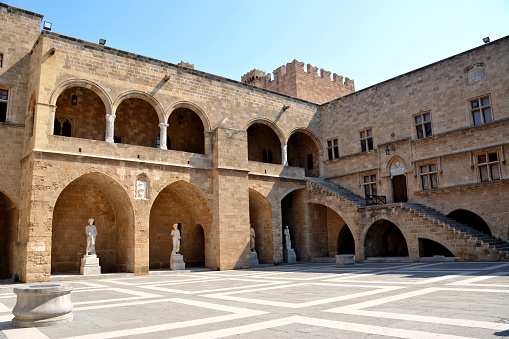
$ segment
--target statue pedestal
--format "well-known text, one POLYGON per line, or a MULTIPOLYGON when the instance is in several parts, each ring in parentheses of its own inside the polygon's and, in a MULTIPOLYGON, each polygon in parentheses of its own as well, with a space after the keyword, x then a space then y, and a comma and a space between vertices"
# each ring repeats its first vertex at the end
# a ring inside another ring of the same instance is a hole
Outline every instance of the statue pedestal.
POLYGON ((284 249, 283 252, 283 262, 286 263, 292 264, 297 262, 296 258, 296 254, 294 250, 295 249, 284 249))
POLYGON ((258 266, 259 264, 259 262, 257 257, 257 253, 255 252, 251 252, 251 256, 250 265, 252 267, 258 266))
POLYGON ((185 264, 183 259, 183 255, 174 253, 172 253, 170 259, 170 268, 173 270, 185 270, 185 264))
POLYGON ((101 274, 101 268, 99 264, 99 258, 96 257, 98 256, 94 254, 92 255, 84 255, 81 261, 80 274, 83 275, 97 275, 101 274))

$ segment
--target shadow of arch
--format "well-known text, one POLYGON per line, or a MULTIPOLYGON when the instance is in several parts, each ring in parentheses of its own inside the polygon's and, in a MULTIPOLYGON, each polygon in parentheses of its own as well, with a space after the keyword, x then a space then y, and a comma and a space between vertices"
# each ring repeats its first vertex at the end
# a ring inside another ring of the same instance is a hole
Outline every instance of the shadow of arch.
POLYGON ((112 110, 112 101, 110 97, 106 91, 102 87, 96 83, 87 79, 77 78, 72 78, 64 81, 58 85, 54 88, 50 95, 49 104, 55 106, 58 98, 62 92, 70 88, 75 87, 81 87, 86 88, 92 91, 101 98, 106 110, 106 114, 111 114, 112 110))
POLYGON ((485 234, 492 235, 492 233, 487 223, 478 215, 470 211, 462 209, 458 209, 449 213, 447 216, 452 219, 456 221, 467 225, 485 234))
POLYGON ((406 239, 400 229, 395 224, 388 220, 384 219, 380 219, 372 224, 369 228, 366 234, 364 244, 364 255, 365 259, 371 257, 408 257, 409 253, 406 239))
POLYGON ((350 229, 347 224, 344 224, 344 225, 341 229, 337 238, 337 254, 355 254, 355 241, 352 233, 350 229))
POLYGON ((250 188, 249 191, 249 213, 251 226, 255 231, 255 249, 258 255, 259 262, 262 264, 270 264, 274 263, 274 245, 273 236, 274 232, 273 221, 272 205, 268 199, 260 193, 250 188))
POLYGON ((15 244, 17 240, 17 228, 19 216, 19 210, 17 205, 4 191, 0 190, 0 216, 1 214, 0 223, 0 279, 9 279, 13 277, 14 269, 14 265, 13 261, 14 257, 15 244))
POLYGON ((156 98, 149 94, 145 92, 134 90, 131 90, 121 93, 114 102, 112 106, 112 114, 115 115, 117 110, 119 106, 124 100, 134 98, 143 100, 149 103, 154 109, 157 114, 160 123, 165 122, 165 117, 164 110, 162 106, 156 98))
POLYGON ((176 101, 168 107, 164 116, 164 121, 168 121, 172 113, 176 110, 180 108, 185 108, 190 110, 197 114, 201 120, 204 128, 204 132, 210 132, 211 130, 210 122, 208 117, 204 110, 201 107, 194 103, 189 101, 176 101))
POLYGON ((419 237, 418 240, 419 253, 419 257, 431 257, 435 256, 454 257, 452 251, 445 246, 438 242, 433 240, 419 237))
POLYGON ((53 211, 52 228, 51 273, 74 273, 79 272, 80 260, 86 249, 86 242, 85 227, 88 223, 88 218, 94 218, 97 229, 96 251, 99 258, 102 272, 134 272, 134 212, 129 196, 122 186, 109 176, 98 172, 81 175, 65 186, 58 196, 53 211))
POLYGON ((184 257, 185 265, 197 266, 200 262, 202 248, 200 235, 196 228, 198 224, 203 230, 203 235, 205 266, 212 267, 212 261, 214 254, 212 246, 211 236, 215 236, 211 233, 212 211, 209 202, 199 188, 188 182, 180 180, 170 184, 160 191, 155 198, 150 211, 149 230, 149 264, 151 269, 170 268, 170 255, 172 248, 171 228, 173 224, 180 223, 181 239, 181 248, 180 252, 184 257))

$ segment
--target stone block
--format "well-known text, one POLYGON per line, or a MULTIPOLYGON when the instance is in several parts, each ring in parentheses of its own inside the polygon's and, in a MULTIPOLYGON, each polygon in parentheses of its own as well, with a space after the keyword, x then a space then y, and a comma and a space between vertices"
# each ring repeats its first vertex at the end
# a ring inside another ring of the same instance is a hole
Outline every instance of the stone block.
POLYGON ((292 264, 297 262, 295 250, 293 249, 284 249, 283 252, 283 262, 285 263, 292 264))
POLYGON ((176 254, 172 253, 170 259, 170 268, 173 270, 185 270, 185 265, 183 257, 184 256, 180 254, 176 254))
POLYGON ((255 267, 259 265, 258 256, 257 258, 257 253, 255 252, 251 252, 251 258, 250 265, 251 267, 255 267))
POLYGON ((84 255, 82 259, 81 258, 80 274, 83 275, 97 275, 101 274, 101 268, 99 264, 99 258, 97 258, 97 255, 84 255))
POLYGON ((336 267, 342 267, 347 266, 354 265, 355 261, 355 255, 351 254, 343 254, 341 255, 337 255, 335 256, 336 260, 336 267))

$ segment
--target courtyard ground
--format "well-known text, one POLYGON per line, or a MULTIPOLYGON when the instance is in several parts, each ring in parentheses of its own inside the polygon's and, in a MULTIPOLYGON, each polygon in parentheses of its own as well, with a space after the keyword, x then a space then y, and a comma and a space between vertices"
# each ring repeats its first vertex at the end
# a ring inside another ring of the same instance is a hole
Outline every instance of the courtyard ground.
POLYGON ((23 329, 13 329, 10 322, 16 298, 12 291, 13 285, 0 285, 0 338, 221 338, 225 337, 246 338, 460 338, 497 338, 509 336, 509 262, 433 262, 429 263, 365 263, 346 268, 335 268, 334 264, 301 264, 228 271, 197 271, 182 273, 159 271, 148 276, 112 275, 83 280, 71 280, 74 321, 61 326, 23 329))

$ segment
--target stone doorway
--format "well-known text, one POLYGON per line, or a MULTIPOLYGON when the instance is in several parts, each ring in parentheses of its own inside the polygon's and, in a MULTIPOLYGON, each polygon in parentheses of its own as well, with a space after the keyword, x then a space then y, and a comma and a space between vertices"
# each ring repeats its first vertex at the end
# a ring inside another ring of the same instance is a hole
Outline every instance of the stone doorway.
POLYGON ((342 228, 338 236, 337 243, 337 254, 355 254, 355 242, 352 234, 348 226, 345 224, 342 228))
POLYGON ((397 226, 393 223, 387 220, 382 219, 373 224, 366 235, 364 246, 365 259, 372 257, 408 257, 408 249, 406 240, 397 226))
POLYGON ((16 238, 18 219, 18 209, 12 200, 0 191, 0 215, 2 216, 0 219, 0 279, 11 279, 13 272, 13 255, 16 238))
POLYGON ((392 178, 393 195, 394 201, 395 203, 400 202, 407 202, 408 200, 407 193, 406 176, 404 175, 397 175, 392 178))

